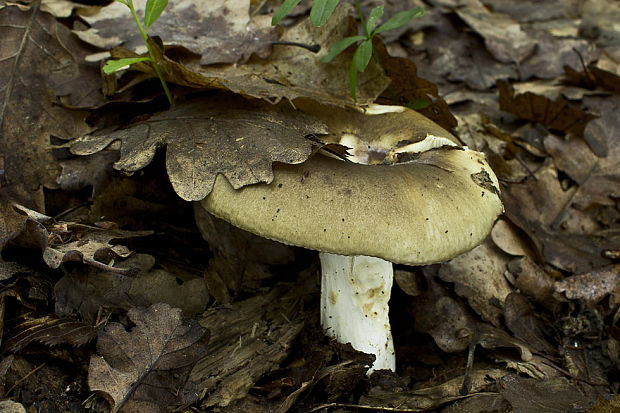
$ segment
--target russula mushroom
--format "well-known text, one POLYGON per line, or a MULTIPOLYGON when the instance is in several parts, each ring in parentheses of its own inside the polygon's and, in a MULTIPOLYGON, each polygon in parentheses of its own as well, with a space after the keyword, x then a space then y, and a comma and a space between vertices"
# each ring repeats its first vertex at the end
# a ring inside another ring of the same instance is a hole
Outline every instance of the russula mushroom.
MULTIPOLYGON (((288 244, 320 251, 322 271, 321 304, 321 322, 328 335, 363 352, 374 354, 376 358, 370 370, 387 369, 395 370, 395 359, 389 322, 388 305, 392 284, 392 263, 423 265, 447 260, 476 246, 488 233, 502 209, 497 180, 481 153, 452 145, 456 138, 431 122, 434 129, 430 137, 400 140, 409 145, 437 137, 442 146, 412 155, 413 160, 401 163, 373 165, 342 161, 318 154, 301 164, 293 165, 274 163, 274 180, 269 184, 255 184, 235 190, 222 174, 217 177, 212 192, 199 203, 204 209, 236 226, 260 236, 288 244), (437 136, 437 130, 442 131, 442 136, 437 136)), ((383 140, 384 157, 398 157, 398 144, 389 152, 390 143, 383 140)), ((353 135, 366 144, 368 140, 356 134, 346 133, 340 128, 341 137, 353 135)), ((375 116, 368 116, 367 121, 372 123, 375 116)))

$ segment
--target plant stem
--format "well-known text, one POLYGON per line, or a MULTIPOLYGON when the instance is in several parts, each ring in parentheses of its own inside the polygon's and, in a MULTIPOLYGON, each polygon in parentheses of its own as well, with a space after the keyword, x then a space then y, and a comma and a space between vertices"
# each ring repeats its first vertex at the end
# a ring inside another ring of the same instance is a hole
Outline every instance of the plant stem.
POLYGON ((148 41, 148 35, 140 22, 139 18, 137 14, 132 0, 128 0, 127 4, 133 16, 137 26, 143 38, 145 44, 148 50, 151 62, 154 69, 156 73, 159 78, 167 98, 171 106, 173 105, 173 99, 162 73, 156 60, 156 57, 154 52, 148 41))
POLYGON ((355 0, 355 3, 358 14, 364 30, 365 34, 368 39, 370 39, 370 34, 367 29, 366 24, 360 5, 358 0, 355 0))

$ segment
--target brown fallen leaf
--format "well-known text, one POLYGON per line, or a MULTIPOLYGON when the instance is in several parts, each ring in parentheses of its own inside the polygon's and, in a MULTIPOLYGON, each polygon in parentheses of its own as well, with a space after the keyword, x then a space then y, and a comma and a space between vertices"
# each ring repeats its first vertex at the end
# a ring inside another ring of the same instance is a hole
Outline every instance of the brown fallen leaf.
MULTIPOLYGON (((264 15, 250 16, 250 3, 243 0, 213 0, 208 3, 204 3, 186 0, 182 0, 169 3, 159 19, 153 24, 151 34, 160 36, 167 45, 180 46, 201 56, 201 64, 232 63, 247 60, 252 53, 257 53, 269 46, 279 37, 279 29, 270 25, 271 17, 264 15)), ((83 40, 101 48, 110 48, 122 43, 128 48, 135 51, 144 47, 142 38, 136 28, 132 15, 124 4, 114 2, 105 7, 89 8, 82 9, 77 13, 92 27, 87 30, 74 32, 83 40)), ((143 15, 146 0, 133 0, 138 15, 143 15)))
POLYGON ((160 303, 147 308, 139 307, 129 310, 128 317, 135 325, 129 333, 120 323, 110 323, 99 332, 97 350, 103 356, 92 356, 90 361, 88 379, 89 388, 104 395, 112 405, 112 412, 125 411, 156 411, 169 410, 177 406, 193 402, 198 398, 195 385, 187 378, 192 365, 205 351, 209 335, 195 320, 183 320, 179 309, 175 309, 166 304, 160 303), (155 387, 158 391, 151 391, 155 387))
POLYGON ((497 85, 499 93, 499 99, 500 109, 526 120, 538 122, 550 128, 572 134, 579 137, 583 137, 584 130, 588 122, 597 117, 572 105, 567 101, 563 99, 551 100, 545 97, 528 92, 516 95, 514 88, 506 82, 498 80, 497 85))
POLYGON ((84 323, 71 318, 59 318, 55 316, 47 316, 27 321, 20 324, 11 329, 11 334, 7 334, 7 338, 3 343, 3 350, 16 353, 33 341, 38 341, 48 346, 54 346, 60 344, 69 344, 73 346, 80 346, 84 345, 93 339, 97 334, 96 329, 89 324, 84 323))
POLYGON ((328 133, 323 124, 311 116, 297 112, 287 105, 273 106, 263 102, 253 102, 234 97, 220 97, 209 100, 201 100, 178 105, 168 111, 157 114, 147 120, 117 131, 83 136, 73 141, 71 149, 73 153, 84 155, 95 153, 117 140, 121 140, 121 158, 113 167, 124 172, 131 173, 141 169, 151 162, 158 147, 167 145, 167 155, 166 159, 168 175, 175 190, 182 199, 198 201, 210 193, 217 174, 222 173, 235 188, 261 182, 271 182, 273 175, 271 168, 272 162, 297 163, 305 161, 312 152, 313 142, 305 136, 328 133))
POLYGON ((68 140, 80 134, 87 133, 90 129, 84 121, 85 113, 67 110, 57 105, 56 99, 49 86, 52 76, 66 76, 76 70, 78 64, 64 43, 71 43, 71 32, 50 15, 42 12, 35 6, 26 10, 8 5, 0 9, 0 35, 3 39, 0 54, 0 82, 3 92, 0 96, 0 160, 7 184, 14 187, 14 193, 20 195, 14 200, 37 210, 44 210, 43 187, 55 187, 59 167, 50 150, 50 136, 68 140))

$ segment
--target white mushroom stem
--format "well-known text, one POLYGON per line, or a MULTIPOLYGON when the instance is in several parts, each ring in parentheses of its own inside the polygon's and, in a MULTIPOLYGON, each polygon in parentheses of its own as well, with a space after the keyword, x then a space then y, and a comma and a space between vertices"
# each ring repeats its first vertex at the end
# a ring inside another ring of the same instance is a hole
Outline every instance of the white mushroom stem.
POLYGON ((364 256, 347 256, 325 253, 320 253, 322 277, 321 286, 321 323, 327 334, 342 343, 350 343, 354 349, 365 353, 374 354, 377 358, 368 371, 369 376, 374 370, 389 369, 395 372, 395 356, 389 320, 389 302, 393 280, 392 263, 379 258, 364 256))

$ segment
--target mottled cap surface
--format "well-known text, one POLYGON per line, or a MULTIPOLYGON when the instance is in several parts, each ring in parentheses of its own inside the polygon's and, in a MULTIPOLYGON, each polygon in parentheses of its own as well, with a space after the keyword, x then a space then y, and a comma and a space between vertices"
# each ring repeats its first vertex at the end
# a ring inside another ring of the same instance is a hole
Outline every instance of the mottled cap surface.
POLYGON ((343 255, 363 255, 379 257, 395 263, 422 265, 449 259, 476 246, 489 232, 496 218, 503 210, 496 177, 481 153, 465 149, 444 147, 421 153, 414 161, 392 165, 362 165, 318 155, 299 165, 274 164, 274 179, 272 183, 252 185, 235 190, 223 176, 218 176, 211 194, 200 203, 206 210, 238 227, 266 238, 310 249, 343 255))

